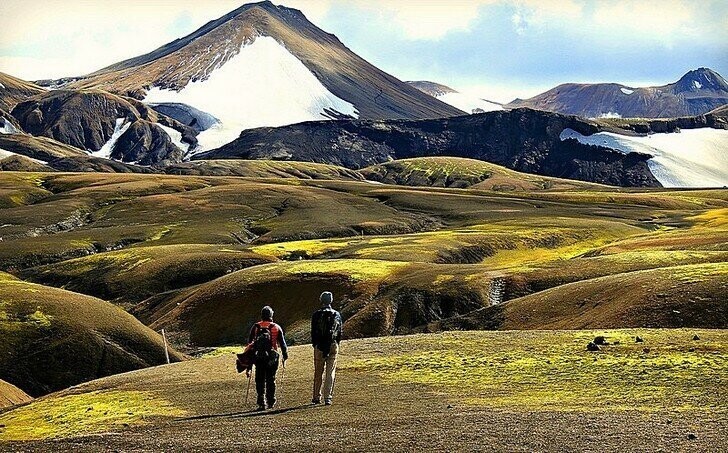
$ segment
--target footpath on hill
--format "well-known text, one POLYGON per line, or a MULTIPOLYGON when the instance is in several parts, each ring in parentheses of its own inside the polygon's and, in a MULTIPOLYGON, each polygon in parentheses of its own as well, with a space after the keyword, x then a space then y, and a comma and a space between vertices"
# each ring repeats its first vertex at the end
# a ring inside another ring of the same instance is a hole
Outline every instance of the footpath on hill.
POLYGON ((113 376, 57 393, 0 415, 0 450, 44 451, 53 450, 191 451, 200 450, 308 450, 312 448, 354 451, 391 449, 395 445, 402 450, 486 450, 519 451, 569 450, 588 451, 652 451, 659 450, 724 451, 728 445, 728 406, 725 377, 728 371, 728 332, 723 330, 634 330, 604 331, 457 332, 347 341, 343 345, 333 407, 310 406, 312 352, 309 345, 293 347, 285 375, 279 374, 279 404, 275 410, 253 412, 253 396, 245 406, 246 379, 234 371, 232 348, 223 348, 210 357, 113 376), (600 334, 608 342, 595 352, 587 351, 586 344, 600 334))

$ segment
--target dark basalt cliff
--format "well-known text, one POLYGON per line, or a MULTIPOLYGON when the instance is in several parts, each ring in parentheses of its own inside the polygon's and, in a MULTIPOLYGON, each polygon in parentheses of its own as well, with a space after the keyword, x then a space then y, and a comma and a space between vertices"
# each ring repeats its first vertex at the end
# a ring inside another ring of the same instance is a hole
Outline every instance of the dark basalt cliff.
POLYGON ((364 121, 346 120, 322 122, 310 122, 275 128, 261 128, 244 131, 238 139, 220 148, 195 156, 195 159, 220 159, 224 158, 296 160, 335 164, 356 169, 394 159, 429 156, 448 156, 474 158, 494 163, 523 172, 623 186, 660 186, 645 164, 650 156, 636 153, 624 154, 607 148, 584 145, 574 140, 560 140, 560 134, 567 127, 586 135, 600 131, 605 127, 599 123, 574 117, 527 109, 515 109, 442 119, 411 121, 394 120, 386 121, 364 121))

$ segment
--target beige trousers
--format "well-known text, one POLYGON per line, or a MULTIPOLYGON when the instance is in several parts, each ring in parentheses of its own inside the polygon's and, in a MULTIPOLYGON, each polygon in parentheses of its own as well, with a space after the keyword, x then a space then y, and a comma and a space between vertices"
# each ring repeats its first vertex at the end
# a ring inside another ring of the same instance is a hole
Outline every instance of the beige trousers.
POLYGON ((322 352, 314 347, 314 365, 315 369, 314 373, 313 400, 317 401, 321 401, 322 397, 322 389, 324 400, 331 400, 333 396, 333 391, 334 385, 336 364, 339 347, 335 342, 331 346, 330 354, 325 358, 322 352))

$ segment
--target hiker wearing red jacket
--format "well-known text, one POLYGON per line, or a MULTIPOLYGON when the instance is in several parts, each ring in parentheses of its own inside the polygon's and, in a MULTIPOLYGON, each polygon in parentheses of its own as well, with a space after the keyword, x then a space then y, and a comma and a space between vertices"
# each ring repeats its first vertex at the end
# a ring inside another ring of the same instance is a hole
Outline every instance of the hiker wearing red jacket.
MULTIPOLYGON (((275 379, 279 364, 279 355, 278 350, 280 346, 284 368, 288 357, 287 346, 282 328, 277 324, 273 322, 273 309, 269 306, 264 306, 261 312, 261 320, 253 325, 250 332, 248 342, 255 355, 255 376, 258 410, 263 410, 274 407, 276 400, 275 396, 276 386, 275 379)), ((250 377, 250 367, 245 372, 250 377)))

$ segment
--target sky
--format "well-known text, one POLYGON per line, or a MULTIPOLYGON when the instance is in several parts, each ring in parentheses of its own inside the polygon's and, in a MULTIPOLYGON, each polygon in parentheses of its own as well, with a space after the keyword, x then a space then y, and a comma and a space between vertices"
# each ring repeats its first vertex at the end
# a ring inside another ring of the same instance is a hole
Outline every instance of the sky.
MULTIPOLYGON (((348 47, 378 67, 403 80, 431 80, 451 86, 457 90, 501 102, 532 96, 564 82, 616 82, 631 86, 658 85, 673 82, 690 69, 709 67, 728 77, 728 0, 341 0, 279 0, 274 3, 301 9, 314 24, 335 35, 348 47)), ((121 60, 147 52, 184 35, 245 3, 237 0, 44 0, 41 7, 25 0, 3 0, 0 9, 0 71, 30 80, 85 74, 121 60)))

